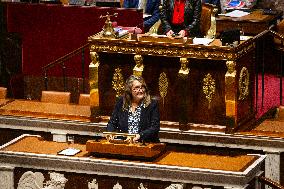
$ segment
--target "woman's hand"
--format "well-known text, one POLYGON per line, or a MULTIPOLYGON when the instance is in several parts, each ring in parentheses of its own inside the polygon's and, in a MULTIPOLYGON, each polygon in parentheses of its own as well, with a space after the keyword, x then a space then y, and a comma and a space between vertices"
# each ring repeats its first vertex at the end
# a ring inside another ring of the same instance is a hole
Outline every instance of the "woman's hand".
POLYGON ((186 35, 186 31, 184 30, 182 30, 178 33, 180 37, 185 37, 186 35))
POLYGON ((140 140, 140 135, 138 134, 137 133, 133 139, 132 137, 128 137, 124 140, 129 143, 133 143, 138 142, 139 138, 140 140), (131 138, 132 138, 133 141, 131 141, 131 138))
POLYGON ((138 134, 136 134, 133 140, 135 141, 133 142, 138 142, 139 138, 140 140, 140 135, 138 134))
POLYGON ((167 37, 172 38, 172 35, 175 33, 171 30, 167 32, 166 35, 167 37))

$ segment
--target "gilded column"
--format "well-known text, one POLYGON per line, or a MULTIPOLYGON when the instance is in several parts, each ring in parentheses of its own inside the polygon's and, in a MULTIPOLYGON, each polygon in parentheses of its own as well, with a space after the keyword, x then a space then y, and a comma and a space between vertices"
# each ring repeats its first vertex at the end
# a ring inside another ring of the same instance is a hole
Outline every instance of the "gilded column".
POLYGON ((143 57, 140 55, 135 55, 134 58, 134 60, 136 64, 134 68, 133 69, 133 75, 138 76, 142 76, 143 71, 144 67, 143 62, 143 57))
POLYGON ((226 116, 232 118, 233 118, 235 125, 236 117, 236 77, 236 69, 235 71, 236 62, 234 61, 226 61, 227 71, 225 75, 225 94, 226 112, 226 116))
POLYGON ((90 56, 92 61, 89 66, 89 77, 90 95, 90 103, 92 118, 94 119, 98 116, 99 104, 99 96, 98 81, 98 77, 99 61, 99 57, 97 53, 95 52, 90 52, 90 56))
POLYGON ((190 68, 189 70, 188 65, 188 59, 186 58, 180 58, 180 62, 181 66, 179 71, 178 74, 178 92, 177 90, 179 102, 178 104, 179 108, 179 129, 182 130, 188 130, 187 123, 188 125, 188 101, 187 97, 188 91, 188 80, 190 68))

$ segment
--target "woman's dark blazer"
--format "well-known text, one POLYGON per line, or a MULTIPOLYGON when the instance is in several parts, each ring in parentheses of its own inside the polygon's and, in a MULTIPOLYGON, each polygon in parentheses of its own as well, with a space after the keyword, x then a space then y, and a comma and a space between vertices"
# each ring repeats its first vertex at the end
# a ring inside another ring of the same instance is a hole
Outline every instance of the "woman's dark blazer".
MULTIPOLYGON (((158 134, 160 129, 160 118, 159 113, 158 102, 155 100, 151 100, 151 102, 146 108, 142 107, 139 126, 140 128, 139 132, 140 136, 140 140, 147 142, 159 142, 158 134)), ((127 110, 123 110, 123 97, 120 97, 117 102, 109 122, 108 123, 107 127, 107 131, 111 132, 115 132, 128 133, 128 112, 127 110)))
MULTIPOLYGON (((185 0, 184 23, 183 22, 184 28, 190 37, 199 37, 201 33, 200 32, 200 21, 202 6, 201 0, 185 0)), ((164 0, 163 2, 163 6, 162 10, 160 14, 162 23, 162 27, 164 34, 171 30, 172 26, 172 19, 174 7, 174 0, 164 0)))

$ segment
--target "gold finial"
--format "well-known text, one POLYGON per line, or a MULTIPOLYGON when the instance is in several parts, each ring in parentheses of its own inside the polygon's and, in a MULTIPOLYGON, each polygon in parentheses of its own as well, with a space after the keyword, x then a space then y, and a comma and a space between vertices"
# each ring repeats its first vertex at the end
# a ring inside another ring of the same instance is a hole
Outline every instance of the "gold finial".
POLYGON ((111 16, 116 17, 117 17, 118 13, 113 13, 115 14, 111 15, 107 12, 107 15, 103 16, 102 15, 98 18, 106 18, 105 24, 103 30, 103 37, 108 38, 115 38, 115 33, 111 20, 110 21, 111 16))

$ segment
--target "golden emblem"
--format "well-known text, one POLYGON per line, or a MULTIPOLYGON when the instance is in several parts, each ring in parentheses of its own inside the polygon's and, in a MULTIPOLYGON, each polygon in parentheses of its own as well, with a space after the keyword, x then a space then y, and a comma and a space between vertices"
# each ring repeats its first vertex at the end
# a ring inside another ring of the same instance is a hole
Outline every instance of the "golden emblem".
POLYGON ((248 96, 249 92, 249 73, 247 68, 245 67, 243 67, 240 73, 239 80, 239 90, 240 94, 239 96, 239 100, 243 100, 248 96))
POLYGON ((113 74, 113 79, 112 84, 113 88, 116 92, 116 97, 118 97, 122 95, 124 90, 124 81, 123 76, 121 72, 122 70, 120 68, 116 68, 115 71, 114 76, 113 74))
POLYGON ((164 104, 164 98, 166 97, 168 88, 168 81, 167 76, 165 72, 164 72, 160 74, 159 81, 159 88, 160 96, 162 97, 163 101, 163 106, 164 104))
POLYGON ((208 101, 208 109, 210 109, 210 105, 214 94, 215 94, 215 81, 212 77, 210 73, 209 73, 204 77, 203 82, 203 91, 206 96, 206 98, 208 101))

